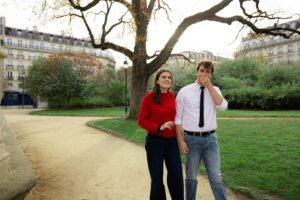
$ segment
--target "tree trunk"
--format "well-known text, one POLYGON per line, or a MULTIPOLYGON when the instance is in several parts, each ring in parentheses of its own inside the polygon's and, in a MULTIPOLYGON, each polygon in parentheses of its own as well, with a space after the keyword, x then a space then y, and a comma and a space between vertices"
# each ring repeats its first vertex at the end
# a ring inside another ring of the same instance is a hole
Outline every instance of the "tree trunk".
POLYGON ((147 87, 149 76, 147 72, 143 70, 146 67, 134 67, 137 65, 134 65, 133 68, 132 72, 131 87, 130 107, 128 118, 129 119, 137 119, 141 102, 144 96, 147 91, 147 87))

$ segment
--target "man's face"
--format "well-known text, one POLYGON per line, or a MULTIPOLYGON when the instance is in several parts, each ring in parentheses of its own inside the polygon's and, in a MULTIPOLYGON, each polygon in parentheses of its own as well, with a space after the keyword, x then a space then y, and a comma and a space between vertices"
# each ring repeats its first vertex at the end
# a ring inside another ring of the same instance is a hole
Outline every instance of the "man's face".
POLYGON ((203 65, 201 65, 197 72, 197 78, 198 82, 200 82, 200 78, 203 77, 208 77, 210 80, 212 76, 211 69, 205 69, 203 65))

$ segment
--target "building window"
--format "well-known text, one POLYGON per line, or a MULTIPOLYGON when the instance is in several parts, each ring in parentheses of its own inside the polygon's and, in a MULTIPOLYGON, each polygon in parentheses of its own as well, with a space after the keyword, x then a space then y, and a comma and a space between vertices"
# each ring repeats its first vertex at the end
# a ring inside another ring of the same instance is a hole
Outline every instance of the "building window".
POLYGON ((18 40, 18 47, 22 47, 23 45, 22 44, 22 40, 18 40))
POLYGON ((9 80, 13 80, 13 73, 10 71, 7 72, 7 77, 9 80))
POLYGON ((21 37, 22 36, 22 32, 23 31, 19 30, 17 32, 18 37, 21 37))
POLYGON ((59 45, 59 51, 63 51, 63 45, 59 45))
POLYGON ((9 57, 13 57, 14 56, 13 53, 12 49, 7 49, 7 56, 9 57))
POLYGON ((35 53, 31 53, 29 56, 29 58, 30 60, 34 60, 35 58, 35 53))
POLYGON ((290 44, 288 46, 288 52, 293 52, 293 46, 294 45, 290 44))
POLYGON ((30 41, 30 48, 32 48, 33 50, 34 46, 34 41, 30 41))
POLYGON ((42 43, 44 42, 40 43, 40 49, 43 50, 44 50, 44 43, 42 43))
POLYGON ((62 43, 62 37, 59 37, 58 40, 59 43, 62 43))
POLYGON ((53 36, 51 34, 49 38, 52 43, 53 41, 53 36))
POLYGON ((17 57, 19 59, 24 59, 23 51, 22 50, 18 50, 17 57))
POLYGON ((8 46, 12 46, 12 39, 11 38, 7 38, 7 42, 6 42, 8 46))
POLYGON ((54 51, 55 49, 54 44, 51 44, 51 50, 54 51))

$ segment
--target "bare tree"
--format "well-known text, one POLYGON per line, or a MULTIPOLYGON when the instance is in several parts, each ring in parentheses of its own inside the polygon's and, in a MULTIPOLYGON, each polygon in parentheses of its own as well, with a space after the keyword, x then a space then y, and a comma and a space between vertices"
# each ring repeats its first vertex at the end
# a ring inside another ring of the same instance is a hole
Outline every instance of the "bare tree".
MULTIPOLYGON (((185 18, 180 22, 175 30, 162 49, 158 50, 152 55, 148 55, 147 48, 148 30, 150 21, 155 19, 156 13, 160 11, 165 13, 165 16, 169 19, 171 11, 170 5, 174 4, 174 1, 162 0, 89 0, 84 1, 78 0, 68 0, 68 4, 65 2, 64 6, 70 6, 69 9, 65 9, 65 14, 60 15, 59 17, 79 18, 83 22, 92 42, 93 48, 107 49, 111 49, 127 56, 132 61, 132 76, 131 83, 132 89, 130 101, 130 111, 129 118, 136 118, 138 113, 141 100, 146 91, 147 83, 150 76, 165 63, 172 54, 172 50, 182 35, 191 25, 205 21, 212 21, 230 25, 234 22, 240 23, 242 27, 248 27, 257 34, 266 34, 288 38, 295 33, 300 34, 299 29, 280 26, 281 20, 286 18, 278 15, 281 13, 268 13, 260 8, 260 0, 222 0, 216 1, 216 4, 203 11, 200 11, 185 18), (124 43, 112 41, 111 35, 114 32, 124 33, 125 28, 133 30, 134 40, 131 45, 124 45, 124 43), (238 5, 241 14, 223 17, 220 13, 222 11, 235 1, 238 5), (271 27, 265 28, 260 28, 256 23, 261 20, 270 20, 275 24, 271 27), (100 34, 96 35, 93 30, 100 30, 100 34), (115 7, 120 8, 118 13, 114 12, 115 7), (96 20, 92 18, 98 16, 102 20, 96 20)), ((47 0, 45 0, 43 6, 47 7, 47 0)))

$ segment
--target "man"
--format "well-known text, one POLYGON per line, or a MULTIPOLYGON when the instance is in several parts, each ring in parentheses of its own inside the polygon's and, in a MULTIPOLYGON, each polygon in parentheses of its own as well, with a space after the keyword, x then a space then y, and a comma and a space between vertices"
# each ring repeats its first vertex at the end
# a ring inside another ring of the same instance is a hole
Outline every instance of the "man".
POLYGON ((208 61, 201 61, 197 68, 197 79, 195 82, 184 87, 178 92, 176 99, 176 108, 177 112, 175 117, 176 133, 179 148, 182 153, 187 154, 186 167, 186 200, 196 200, 197 180, 197 176, 200 163, 203 160, 214 196, 216 200, 227 200, 227 196, 226 189, 222 181, 220 167, 221 163, 218 143, 215 131, 217 127, 216 120, 216 109, 226 110, 228 106, 228 102, 223 97, 219 88, 212 85, 211 78, 214 71, 214 66, 212 62, 208 61), (182 134, 182 133, 184 133, 184 139, 182 134))

